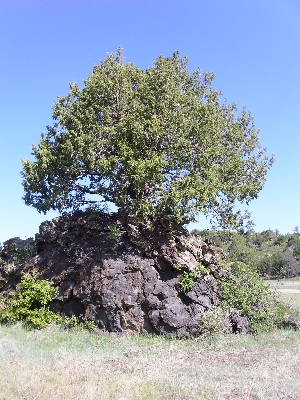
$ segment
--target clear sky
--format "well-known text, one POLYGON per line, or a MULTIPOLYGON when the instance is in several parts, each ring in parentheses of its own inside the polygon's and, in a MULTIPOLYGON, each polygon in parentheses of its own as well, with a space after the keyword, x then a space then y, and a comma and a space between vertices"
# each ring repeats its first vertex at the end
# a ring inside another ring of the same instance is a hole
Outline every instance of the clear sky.
MULTIPOLYGON (((268 148, 268 155, 274 153, 276 161, 268 175, 266 184, 258 199, 249 206, 257 231, 268 229, 277 229, 282 233, 292 232, 295 226, 300 226, 299 198, 300 146, 300 0, 76 0, 0 0, 0 47, 1 52, 0 75, 1 82, 0 99, 0 213, 0 242, 16 236, 23 238, 33 236, 37 232, 40 223, 55 216, 55 212, 44 215, 24 204, 20 173, 21 167, 20 159, 30 157, 31 145, 39 142, 41 133, 47 124, 51 124, 51 112, 54 100, 68 93, 68 82, 76 82, 81 84, 93 67, 107 56, 107 52, 115 52, 120 45, 124 48, 126 60, 131 61, 142 68, 148 67, 159 55, 170 56, 176 50, 188 57, 190 70, 199 66, 204 71, 213 71, 216 76, 214 87, 220 89, 230 102, 237 102, 239 107, 246 106, 254 117, 256 127, 261 129, 260 136, 262 145, 268 148)), ((191 226, 202 230, 209 225, 202 218, 200 224, 191 226)))

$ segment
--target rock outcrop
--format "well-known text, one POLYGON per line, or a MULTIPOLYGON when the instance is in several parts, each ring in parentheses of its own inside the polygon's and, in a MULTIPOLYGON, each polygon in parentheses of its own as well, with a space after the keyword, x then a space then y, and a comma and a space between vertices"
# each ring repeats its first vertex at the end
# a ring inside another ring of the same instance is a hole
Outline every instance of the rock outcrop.
POLYGON ((14 290, 24 272, 36 273, 38 278, 51 280, 59 289, 59 295, 51 305, 54 310, 68 316, 74 315, 83 320, 93 320, 102 332, 127 332, 176 334, 182 336, 198 335, 202 322, 202 313, 220 304, 220 291, 219 278, 227 273, 219 265, 217 253, 223 258, 222 251, 204 242, 200 237, 191 236, 186 229, 172 230, 164 222, 146 223, 137 223, 135 218, 122 211, 112 214, 101 214, 93 211, 85 212, 78 211, 71 215, 65 215, 42 224, 36 238, 36 254, 23 264, 17 265, 8 259, 0 268, 0 290, 7 294, 14 290), (184 291, 178 279, 185 271, 195 278, 195 284, 191 289, 184 291))

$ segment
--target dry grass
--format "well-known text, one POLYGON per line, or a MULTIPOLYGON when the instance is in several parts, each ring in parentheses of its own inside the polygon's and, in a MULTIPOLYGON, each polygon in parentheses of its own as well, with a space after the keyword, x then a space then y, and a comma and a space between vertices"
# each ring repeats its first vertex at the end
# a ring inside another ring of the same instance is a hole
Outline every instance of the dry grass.
POLYGON ((55 327, 40 331, 27 331, 18 326, 0 326, 0 396, 2 400, 20 399, 37 400, 114 399, 118 400, 147 399, 275 399, 300 399, 300 332, 288 331, 276 331, 272 333, 255 336, 239 335, 198 340, 179 340, 160 337, 120 337, 98 336, 84 332, 67 332, 55 327))
POLYGON ((300 290, 300 279, 298 278, 294 278, 292 279, 271 280, 268 280, 267 283, 270 284, 271 287, 275 287, 277 289, 283 290, 287 290, 289 289, 297 291, 300 290))
POLYGON ((298 278, 295 278, 291 279, 284 279, 279 281, 275 280, 266 281, 270 284, 271 288, 273 288, 279 292, 281 300, 282 300, 289 305, 295 309, 300 313, 300 279, 298 278))
POLYGON ((280 296, 281 300, 296 310, 298 310, 299 316, 300 314, 300 294, 286 293, 281 293, 280 296))

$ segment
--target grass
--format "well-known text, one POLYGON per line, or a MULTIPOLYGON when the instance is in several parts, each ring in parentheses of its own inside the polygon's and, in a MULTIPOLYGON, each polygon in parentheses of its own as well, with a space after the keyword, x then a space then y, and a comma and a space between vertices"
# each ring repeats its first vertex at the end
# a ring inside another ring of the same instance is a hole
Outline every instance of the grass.
POLYGON ((20 325, 10 326, 1 325, 0 330, 0 391, 2 400, 19 399, 110 399, 122 400, 146 399, 299 399, 300 383, 300 332, 285 330, 255 336, 243 335, 223 336, 201 340, 179 340, 160 337, 124 336, 120 337, 98 336, 85 332, 62 331, 56 325, 41 331, 26 331, 20 325))
POLYGON ((298 312, 300 316, 300 294, 285 293, 281 293, 280 295, 280 299, 287 304, 298 311, 298 312))
POLYGON ((280 299, 295 309, 300 313, 300 291, 300 279, 295 278, 291 279, 284 279, 279 281, 275 280, 266 281, 270 284, 271 288, 274 288, 279 291, 280 299))
POLYGON ((289 289, 296 290, 300 290, 300 279, 298 278, 292 278, 290 279, 272 280, 268 280, 267 282, 269 283, 271 287, 274 287, 278 289, 285 289, 283 290, 289 289))
MULTIPOLYGON (((82 331, 65 331, 54 325, 46 329, 32 331, 26 330, 19 324, 14 325, 0 325, 0 386, 1 400, 37 399, 42 400, 113 400, 182 399, 220 400, 233 399, 253 400, 266 399, 299 399, 300 387, 300 331, 281 330, 255 335, 228 335, 195 340, 168 339, 161 336, 123 336, 97 335, 82 331)), ((300 310, 300 294, 284 293, 279 293, 282 299, 300 310)), ((292 282, 284 282, 283 286, 297 286, 292 282)))

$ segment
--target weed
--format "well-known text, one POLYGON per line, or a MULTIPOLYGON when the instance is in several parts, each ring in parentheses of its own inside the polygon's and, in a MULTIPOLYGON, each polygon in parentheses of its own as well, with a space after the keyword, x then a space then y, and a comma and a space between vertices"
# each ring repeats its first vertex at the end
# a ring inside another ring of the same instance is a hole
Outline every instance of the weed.
POLYGON ((216 334, 224 333, 228 333, 228 329, 225 324, 226 311, 221 307, 216 307, 215 309, 209 310, 202 314, 202 324, 199 333, 204 337, 208 336, 212 336, 216 334))
POLYGON ((209 274, 210 270, 206 267, 200 263, 198 263, 197 268, 198 271, 201 276, 203 276, 209 274))
POLYGON ((89 321, 87 320, 82 322, 74 315, 70 316, 72 317, 65 317, 64 319, 63 326, 68 329, 75 330, 86 330, 89 332, 94 332, 97 327, 96 323, 93 321, 89 321))

